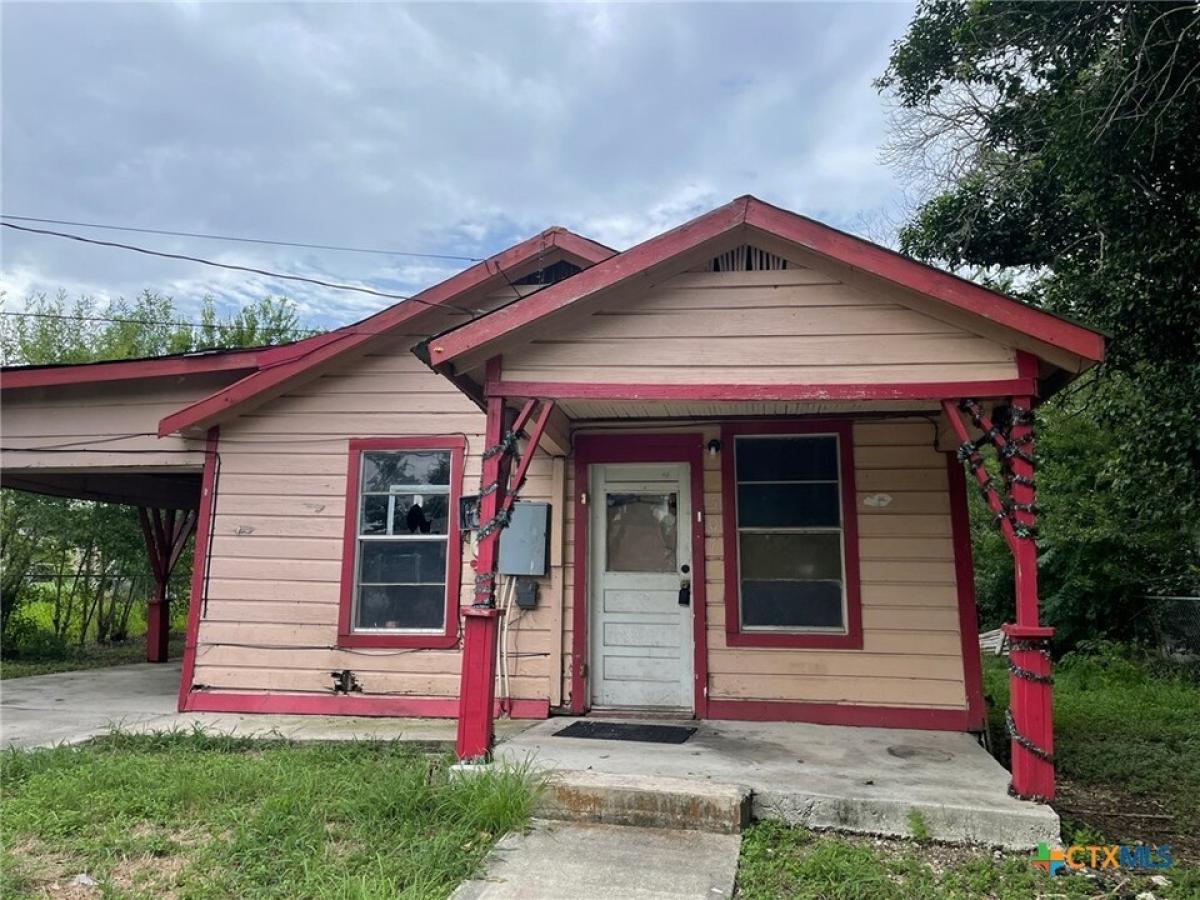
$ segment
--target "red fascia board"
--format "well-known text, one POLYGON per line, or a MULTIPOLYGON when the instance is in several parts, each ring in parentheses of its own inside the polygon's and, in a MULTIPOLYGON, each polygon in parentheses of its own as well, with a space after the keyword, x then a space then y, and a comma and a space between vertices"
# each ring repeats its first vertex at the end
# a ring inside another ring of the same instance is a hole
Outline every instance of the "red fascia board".
POLYGON ((567 279, 449 331, 429 342, 431 365, 438 368, 462 355, 529 323, 569 306, 582 298, 636 276, 657 264, 742 226, 745 219, 747 198, 739 199, 635 246, 567 279))
POLYGON ((676 384, 499 381, 488 386, 490 396, 560 400, 694 401, 698 402, 743 401, 940 401, 945 399, 1005 397, 1037 393, 1036 378, 1027 377, 1007 380, 960 382, 795 385, 787 384, 676 384))
POLYGON ((193 355, 56 366, 6 368, 0 371, 0 386, 5 390, 99 383, 160 377, 172 377, 254 370, 259 366, 268 349, 256 348, 193 355))
POLYGON ((158 431, 160 436, 211 424, 231 409, 266 391, 276 388, 308 370, 344 353, 353 350, 421 313, 430 306, 449 305, 454 298, 545 252, 546 246, 556 246, 587 261, 598 261, 612 257, 613 250, 561 229, 550 229, 468 268, 454 276, 384 310, 369 318, 321 336, 294 354, 269 358, 261 370, 162 419, 158 431))
POLYGON ((746 224, 822 255, 941 301, 1095 362, 1104 359, 1104 338, 1099 333, 1067 321, 961 278, 800 215, 775 207, 752 198, 747 211, 746 224))

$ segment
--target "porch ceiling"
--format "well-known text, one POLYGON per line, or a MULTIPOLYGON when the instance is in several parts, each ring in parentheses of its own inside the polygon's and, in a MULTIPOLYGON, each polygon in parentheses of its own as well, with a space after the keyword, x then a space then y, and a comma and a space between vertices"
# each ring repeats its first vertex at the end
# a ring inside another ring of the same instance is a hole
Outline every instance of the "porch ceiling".
POLYGON ((157 508, 196 509, 199 505, 201 486, 201 472, 158 472, 109 470, 69 471, 50 471, 42 469, 6 470, 0 471, 0 487, 53 496, 157 508))

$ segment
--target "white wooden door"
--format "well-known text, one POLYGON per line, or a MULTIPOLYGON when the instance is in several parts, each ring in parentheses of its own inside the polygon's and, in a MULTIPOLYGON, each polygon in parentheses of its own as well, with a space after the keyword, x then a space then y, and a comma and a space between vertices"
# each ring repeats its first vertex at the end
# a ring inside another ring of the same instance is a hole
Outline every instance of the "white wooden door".
POLYGON ((693 707, 693 606, 681 604, 681 587, 691 584, 691 502, 686 464, 599 464, 591 467, 590 534, 587 571, 590 588, 590 657, 588 669, 593 708, 659 709, 690 712, 693 707))

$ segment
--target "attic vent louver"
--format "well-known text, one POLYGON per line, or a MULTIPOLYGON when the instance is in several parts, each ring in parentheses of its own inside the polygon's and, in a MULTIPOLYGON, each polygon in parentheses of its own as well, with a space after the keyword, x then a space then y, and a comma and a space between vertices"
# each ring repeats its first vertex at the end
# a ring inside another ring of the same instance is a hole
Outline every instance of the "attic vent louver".
POLYGON ((750 245, 743 245, 732 250, 726 252, 712 259, 709 265, 709 270, 715 272, 738 271, 755 271, 780 270, 788 268, 787 260, 783 258, 759 249, 750 245))

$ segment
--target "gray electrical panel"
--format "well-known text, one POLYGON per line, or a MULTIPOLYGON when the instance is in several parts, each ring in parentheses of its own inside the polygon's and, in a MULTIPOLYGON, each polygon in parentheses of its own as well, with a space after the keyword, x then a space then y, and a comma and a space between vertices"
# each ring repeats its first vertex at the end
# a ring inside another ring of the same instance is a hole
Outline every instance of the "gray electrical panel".
POLYGON ((510 523, 501 531, 499 550, 499 572, 504 575, 523 576, 542 576, 547 574, 547 559, 550 504, 541 502, 518 502, 513 505, 510 523))

